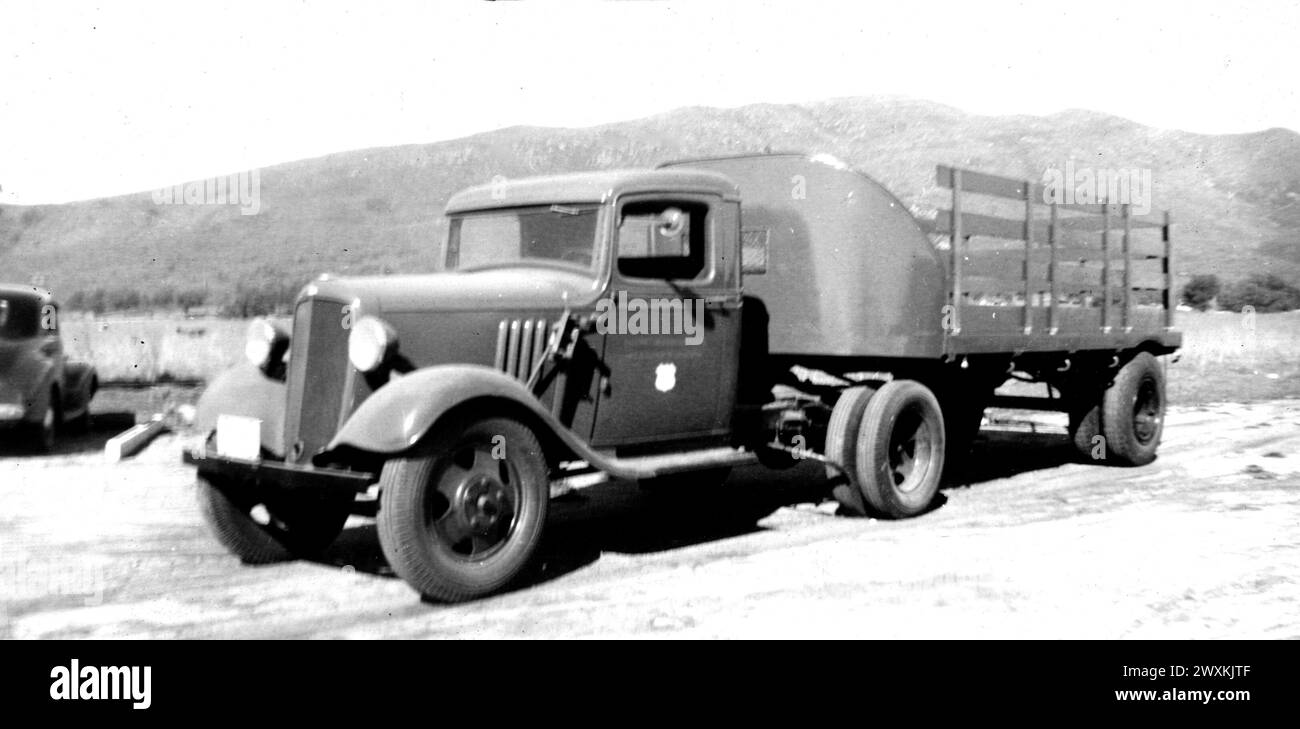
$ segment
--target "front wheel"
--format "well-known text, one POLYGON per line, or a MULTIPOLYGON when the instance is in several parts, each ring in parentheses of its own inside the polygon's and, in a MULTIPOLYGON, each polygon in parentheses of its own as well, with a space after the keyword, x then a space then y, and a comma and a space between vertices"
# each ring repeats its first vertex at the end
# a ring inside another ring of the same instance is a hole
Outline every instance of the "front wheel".
POLYGON ((255 489, 225 482, 200 475, 197 480, 199 507, 203 518, 220 544, 246 564, 264 564, 285 561, 298 557, 313 556, 328 547, 340 533, 351 511, 355 496, 349 493, 325 492, 297 493, 257 493, 255 489))
POLYGON ((380 476, 381 502, 377 520, 381 547, 392 569, 424 597, 449 602, 478 598, 504 589, 522 574, 541 540, 549 503, 548 466, 538 440, 530 429, 513 419, 495 417, 450 421, 439 427, 417 454, 387 461, 380 476))

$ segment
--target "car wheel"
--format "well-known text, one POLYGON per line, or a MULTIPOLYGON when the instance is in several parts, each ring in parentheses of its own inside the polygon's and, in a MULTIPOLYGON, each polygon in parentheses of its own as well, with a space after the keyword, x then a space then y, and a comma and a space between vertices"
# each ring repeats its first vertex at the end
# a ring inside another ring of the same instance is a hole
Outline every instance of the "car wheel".
POLYGON ((29 441, 32 449, 38 453, 47 453, 52 452, 56 444, 59 422, 59 413, 57 403, 57 393, 52 393, 49 399, 45 404, 40 421, 31 426, 29 441))
POLYGON ((1109 457, 1123 465, 1145 465, 1155 460, 1162 431, 1165 408, 1165 389, 1164 374, 1156 358, 1149 353, 1143 351, 1122 367, 1103 397, 1101 424, 1109 457))
POLYGON ((532 430, 511 418, 456 419, 439 426, 416 455, 392 459, 384 465, 380 480, 381 499, 377 520, 381 547, 393 571, 426 598, 448 602, 477 598, 504 589, 522 575, 541 540, 549 504, 549 469, 541 447, 532 430))
POLYGON ((354 494, 331 491, 258 498, 250 488, 243 488, 200 475, 196 481, 201 515, 218 542, 246 564, 263 564, 285 561, 298 557, 314 556, 330 545, 342 530, 355 500, 354 494))

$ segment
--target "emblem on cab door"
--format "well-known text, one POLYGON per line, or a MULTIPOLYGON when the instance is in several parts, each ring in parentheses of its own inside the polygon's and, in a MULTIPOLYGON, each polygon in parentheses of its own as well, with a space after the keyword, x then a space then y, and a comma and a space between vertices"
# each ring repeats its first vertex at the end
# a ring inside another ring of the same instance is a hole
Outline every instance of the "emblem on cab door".
POLYGON ((675 364, 669 363, 660 363, 655 370, 655 388, 662 392, 667 392, 673 389, 676 383, 676 368, 675 364))

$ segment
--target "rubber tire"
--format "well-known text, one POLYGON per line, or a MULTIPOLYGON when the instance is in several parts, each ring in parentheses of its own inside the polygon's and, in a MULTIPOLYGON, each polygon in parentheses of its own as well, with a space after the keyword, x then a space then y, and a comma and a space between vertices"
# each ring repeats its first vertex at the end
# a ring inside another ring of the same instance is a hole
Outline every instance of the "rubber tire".
MULTIPOLYGON (((834 406, 828 424, 824 451, 827 458, 843 466, 845 471, 851 474, 856 473, 857 445, 862 418, 869 401, 876 392, 876 388, 865 386, 855 386, 843 390, 834 406)), ((852 482, 846 483, 841 482, 832 487, 832 496, 841 506, 844 513, 856 516, 869 516, 867 504, 859 490, 852 482)), ((828 479, 843 481, 843 473, 838 469, 828 466, 826 470, 828 479)))
POLYGON ((942 412, 938 400, 930 390, 919 382, 907 380, 894 380, 884 385, 870 398, 862 415, 856 451, 855 471, 860 489, 870 512, 877 517, 895 519, 915 516, 929 509, 941 485, 945 459, 946 434, 942 412), (931 437, 930 457, 916 486, 910 491, 900 491, 893 482, 889 461, 889 450, 893 433, 900 415, 913 406, 918 408, 931 437))
POLYGON ((1069 434, 1073 446, 1079 458, 1086 461, 1091 462, 1099 460, 1095 455, 1096 447, 1102 444, 1096 440, 1101 433, 1101 410, 1100 397, 1096 402, 1081 407, 1070 415, 1069 434))
POLYGON ((305 556, 314 556, 330 545, 341 532, 350 512, 354 497, 346 494, 318 494, 319 499, 300 499, 293 505, 283 503, 275 508, 263 504, 281 523, 260 524, 250 516, 249 511, 260 502, 252 498, 236 499, 237 490, 200 475, 196 484, 201 516, 219 543, 245 564, 266 564, 286 561, 305 556))
POLYGON ((528 566, 542 538, 549 505, 549 468, 537 438, 527 426, 507 417, 453 419, 438 426, 429 436, 424 447, 411 456, 388 460, 381 473, 380 504, 377 523, 381 548, 392 570, 425 598, 445 602, 456 602, 482 597, 504 589, 516 581, 528 566), (491 443, 494 436, 505 437, 507 459, 513 461, 523 484, 518 519, 501 550, 479 562, 470 562, 448 554, 438 542, 438 536, 425 524, 426 500, 441 461, 463 443, 484 440, 491 443))
POLYGON ((1162 432, 1166 402, 1164 373, 1157 359, 1149 352, 1141 352, 1122 367, 1103 397, 1101 422, 1109 459, 1121 465, 1138 466, 1148 464, 1155 460, 1162 432), (1148 379, 1153 382, 1158 400, 1158 421, 1154 434, 1147 443, 1142 443, 1137 437, 1134 426, 1134 409, 1141 384, 1148 379))
POLYGON ((58 398, 57 391, 52 391, 49 396, 40 422, 28 426, 27 444, 33 452, 39 454, 49 454, 55 449, 61 417, 58 405, 58 398))

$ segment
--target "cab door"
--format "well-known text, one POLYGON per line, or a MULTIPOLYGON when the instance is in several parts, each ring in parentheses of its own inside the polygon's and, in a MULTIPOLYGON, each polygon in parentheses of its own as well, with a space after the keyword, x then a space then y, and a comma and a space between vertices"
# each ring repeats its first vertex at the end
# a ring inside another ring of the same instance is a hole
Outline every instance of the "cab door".
POLYGON ((620 199, 614 219, 612 275, 606 297, 598 303, 596 326, 603 339, 602 374, 592 442, 597 447, 644 445, 683 440, 725 441, 729 433, 736 382, 735 376, 741 312, 736 257, 727 253, 735 247, 734 205, 708 195, 640 196, 620 199))

